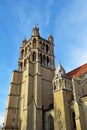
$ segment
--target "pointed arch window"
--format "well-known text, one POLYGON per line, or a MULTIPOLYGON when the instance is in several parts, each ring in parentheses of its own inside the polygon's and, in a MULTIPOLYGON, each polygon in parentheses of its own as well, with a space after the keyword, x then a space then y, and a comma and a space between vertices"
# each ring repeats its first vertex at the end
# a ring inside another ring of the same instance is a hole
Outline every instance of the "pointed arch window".
POLYGON ((45 43, 43 42, 42 46, 42 50, 45 51, 45 43))
POLYGON ((43 57, 43 65, 45 65, 45 54, 43 57))
POLYGON ((24 50, 22 50, 21 53, 21 58, 25 57, 24 56, 24 50))
POLYGON ((26 60, 25 58, 24 65, 24 69, 26 66, 26 60))
POLYGON ((50 67, 50 61, 48 55, 47 58, 47 66, 50 67))
POLYGON ((46 44, 46 52, 48 52, 48 44, 46 44))
POLYGON ((33 52, 32 60, 33 62, 36 61, 36 52, 33 52))
POLYGON ((34 38, 33 41, 33 48, 36 48, 36 38, 34 38))
POLYGON ((42 54, 40 52, 40 62, 42 65, 42 54))
POLYGON ((75 112, 73 110, 72 114, 73 124, 73 129, 76 130, 76 126, 75 117, 75 112))

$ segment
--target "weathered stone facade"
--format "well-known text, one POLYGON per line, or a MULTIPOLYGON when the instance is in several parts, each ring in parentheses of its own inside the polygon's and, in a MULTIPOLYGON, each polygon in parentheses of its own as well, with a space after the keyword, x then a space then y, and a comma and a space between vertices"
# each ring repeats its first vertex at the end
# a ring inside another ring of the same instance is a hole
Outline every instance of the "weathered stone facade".
POLYGON ((32 37, 28 40, 24 39, 22 43, 22 47, 20 49, 20 57, 18 61, 18 70, 13 71, 11 84, 10 85, 10 90, 8 98, 8 102, 6 110, 5 121, 4 120, 3 130, 87 130, 87 80, 87 76, 85 76, 87 72, 87 70, 82 74, 76 77, 72 78, 67 74, 61 64, 59 63, 58 67, 55 72, 54 58, 55 60, 54 51, 54 40, 52 35, 48 36, 48 40, 46 40, 40 36, 39 29, 36 25, 32 32, 32 37))

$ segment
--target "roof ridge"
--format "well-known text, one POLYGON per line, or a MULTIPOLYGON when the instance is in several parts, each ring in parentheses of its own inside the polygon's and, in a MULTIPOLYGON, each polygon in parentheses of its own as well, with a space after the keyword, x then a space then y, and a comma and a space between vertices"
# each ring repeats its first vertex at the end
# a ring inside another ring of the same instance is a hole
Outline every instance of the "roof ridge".
POLYGON ((87 63, 84 64, 74 69, 66 74, 68 78, 69 77, 70 78, 77 77, 86 72, 87 72, 87 63))

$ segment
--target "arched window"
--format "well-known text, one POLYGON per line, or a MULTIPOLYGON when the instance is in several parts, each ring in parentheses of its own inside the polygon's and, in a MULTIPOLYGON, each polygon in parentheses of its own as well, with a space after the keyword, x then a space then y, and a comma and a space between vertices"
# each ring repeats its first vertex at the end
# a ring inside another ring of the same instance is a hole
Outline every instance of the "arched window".
POLYGON ((24 54, 24 50, 22 50, 21 53, 21 58, 23 58, 24 54))
POLYGON ((45 65, 45 54, 43 57, 43 65, 45 65))
POLYGON ((42 54, 40 52, 40 62, 42 65, 42 54))
POLYGON ((42 48, 43 52, 45 49, 45 43, 43 41, 42 48))
POLYGON ((48 44, 46 44, 46 52, 48 52, 48 44))
POLYGON ((26 66, 26 58, 24 61, 24 69, 26 66))
POLYGON ((50 67, 50 61, 48 55, 47 58, 47 66, 50 67))
POLYGON ((32 61, 36 61, 36 54, 37 53, 33 52, 32 59, 32 61))
POLYGON ((45 48, 45 43, 43 41, 43 45, 45 48))
POLYGON ((33 42, 33 48, 36 48, 36 39, 34 37, 33 42))
POLYGON ((72 112, 72 116, 73 122, 73 129, 76 130, 76 126, 75 117, 75 112, 72 112))
POLYGON ((52 116, 53 115, 49 115, 48 120, 48 130, 54 130, 54 120, 52 116))

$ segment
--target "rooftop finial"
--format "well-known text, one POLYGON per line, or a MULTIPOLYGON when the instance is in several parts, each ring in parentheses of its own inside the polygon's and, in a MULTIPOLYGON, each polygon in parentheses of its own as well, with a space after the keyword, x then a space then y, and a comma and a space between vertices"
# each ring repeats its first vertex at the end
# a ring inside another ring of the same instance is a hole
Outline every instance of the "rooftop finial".
POLYGON ((26 35, 24 35, 24 39, 26 42, 26 35))
POLYGON ((35 24, 35 28, 38 28, 38 24, 35 24))
POLYGON ((27 41, 26 38, 26 34, 24 37, 23 43, 24 45, 27 41))
POLYGON ((32 33, 32 36, 40 36, 39 31, 39 29, 38 24, 35 24, 35 28, 34 26, 32 33))

